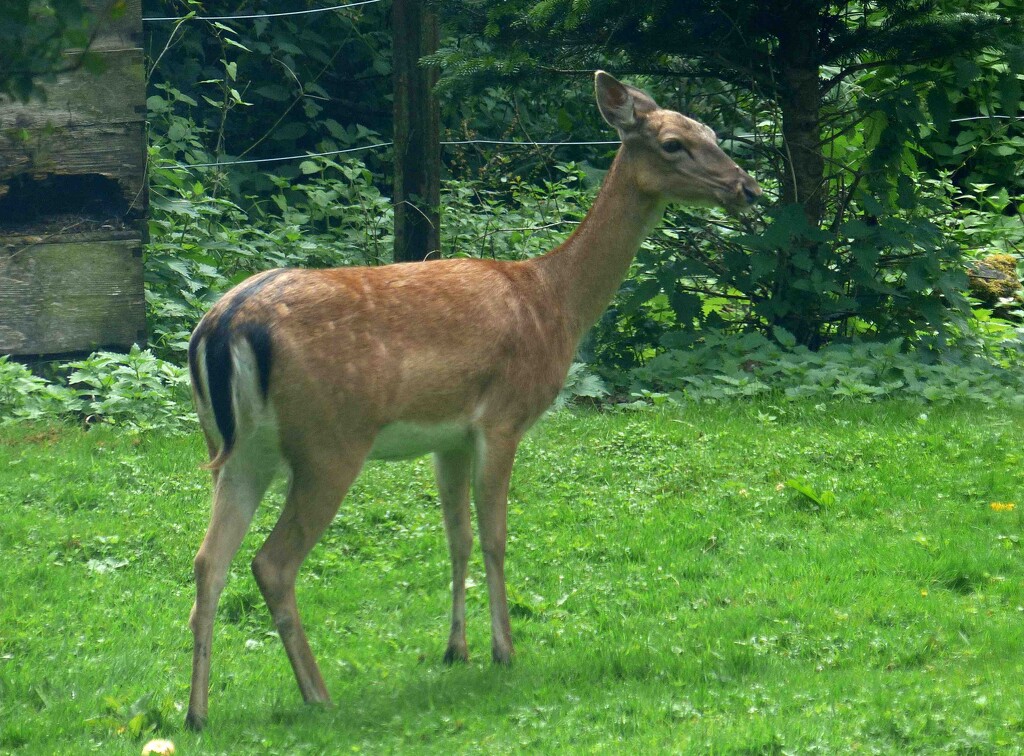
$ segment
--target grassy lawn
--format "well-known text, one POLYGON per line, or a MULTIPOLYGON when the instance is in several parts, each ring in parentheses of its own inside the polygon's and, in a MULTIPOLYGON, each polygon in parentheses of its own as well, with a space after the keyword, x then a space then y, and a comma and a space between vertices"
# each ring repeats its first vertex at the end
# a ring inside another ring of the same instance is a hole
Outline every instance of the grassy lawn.
POLYGON ((627 413, 562 412, 547 419, 524 442, 513 479, 508 566, 517 659, 512 669, 491 668, 483 564, 476 551, 469 594, 470 664, 448 668, 441 663, 450 606, 447 551, 429 461, 369 465, 299 578, 299 603, 335 705, 328 709, 306 709, 247 566, 277 514, 279 494, 264 504, 237 560, 217 618, 209 728, 199 736, 182 729, 190 665, 191 560, 205 530, 209 504, 200 440, 38 426, 0 430, 0 752, 137 754, 150 736, 173 738, 180 753, 473 752, 904 752, 1024 750, 1024 410, 963 405, 937 409, 899 403, 776 406, 738 403, 627 413))

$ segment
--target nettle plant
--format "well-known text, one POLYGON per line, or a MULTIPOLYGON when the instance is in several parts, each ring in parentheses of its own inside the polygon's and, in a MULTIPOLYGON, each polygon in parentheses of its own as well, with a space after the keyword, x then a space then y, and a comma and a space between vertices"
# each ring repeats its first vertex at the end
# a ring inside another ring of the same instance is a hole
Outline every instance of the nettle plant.
POLYGON ((556 178, 535 183, 526 181, 516 175, 505 177, 495 186, 481 182, 451 179, 442 185, 442 248, 446 256, 515 260, 526 259, 545 252, 557 244, 583 217, 597 187, 590 186, 581 165, 574 162, 557 163, 554 167, 556 178))
POLYGON ((83 404, 77 392, 59 383, 55 383, 35 374, 26 366, 20 363, 11 361, 8 355, 1 355, 0 360, 0 423, 51 419, 75 414, 81 411, 83 404))
POLYGON ((151 351, 134 346, 127 354, 97 352, 84 359, 67 363, 71 370, 66 379, 70 389, 76 393, 80 403, 78 410, 89 421, 101 421, 141 429, 170 429, 195 427, 190 410, 190 393, 187 372, 184 368, 156 357, 151 351))
POLYGON ((54 375, 48 379, 33 373, 27 366, 11 361, 6 356, 0 357, 0 422, 45 421, 58 419, 82 422, 87 425, 102 422, 138 430, 187 430, 195 427, 189 394, 187 372, 184 368, 156 357, 152 352, 135 346, 126 354, 98 352, 85 358, 51 368, 54 375))

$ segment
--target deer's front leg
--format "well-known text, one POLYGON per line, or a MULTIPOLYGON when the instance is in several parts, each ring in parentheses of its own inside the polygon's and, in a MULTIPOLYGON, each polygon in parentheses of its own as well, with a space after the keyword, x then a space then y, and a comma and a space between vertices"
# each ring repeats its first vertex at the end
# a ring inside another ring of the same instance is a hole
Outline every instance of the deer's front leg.
POLYGON ((514 651, 511 636, 504 570, 504 563, 507 535, 507 500, 510 478, 519 434, 491 432, 478 436, 475 453, 474 493, 481 546, 484 558, 488 588, 492 630, 492 656, 495 663, 510 664, 514 651))
POLYGON ((466 641, 466 581, 472 542, 469 502, 472 455, 468 448, 436 453, 434 457, 436 474, 451 562, 452 582, 452 612, 450 633, 444 660, 446 664, 468 660, 468 651, 466 641))

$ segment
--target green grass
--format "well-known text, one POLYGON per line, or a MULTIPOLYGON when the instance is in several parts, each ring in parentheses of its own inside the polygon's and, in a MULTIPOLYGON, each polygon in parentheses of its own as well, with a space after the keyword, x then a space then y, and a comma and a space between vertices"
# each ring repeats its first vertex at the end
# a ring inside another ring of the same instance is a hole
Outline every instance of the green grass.
POLYGON ((512 483, 508 572, 518 658, 510 670, 490 665, 486 593, 479 553, 474 556, 469 602, 470 664, 448 668, 442 664, 449 609, 448 559, 429 461, 368 466, 299 578, 299 603, 335 705, 327 710, 305 708, 247 567, 276 516, 280 492, 264 504, 235 564, 217 616, 209 729, 197 736, 182 729, 190 663, 191 560, 205 530, 209 504, 200 439, 33 427, 0 430, 0 753, 137 753, 148 737, 171 737, 180 753, 471 752, 983 752, 1024 749, 1024 562, 1022 558, 1024 410, 964 405, 933 409, 901 404, 737 404, 612 414, 562 412, 549 418, 524 441, 512 483), (1011 511, 995 511, 992 502, 1021 502, 1011 511), (785 484, 793 479, 814 497, 785 484))

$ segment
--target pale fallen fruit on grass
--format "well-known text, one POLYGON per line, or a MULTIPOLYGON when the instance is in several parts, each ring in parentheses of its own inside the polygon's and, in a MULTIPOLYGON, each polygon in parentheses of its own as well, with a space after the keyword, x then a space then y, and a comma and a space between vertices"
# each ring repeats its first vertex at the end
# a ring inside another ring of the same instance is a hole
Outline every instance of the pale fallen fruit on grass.
POLYGON ((146 743, 142 750, 142 756, 172 756, 175 752, 175 746, 172 741, 164 739, 155 739, 146 743))

